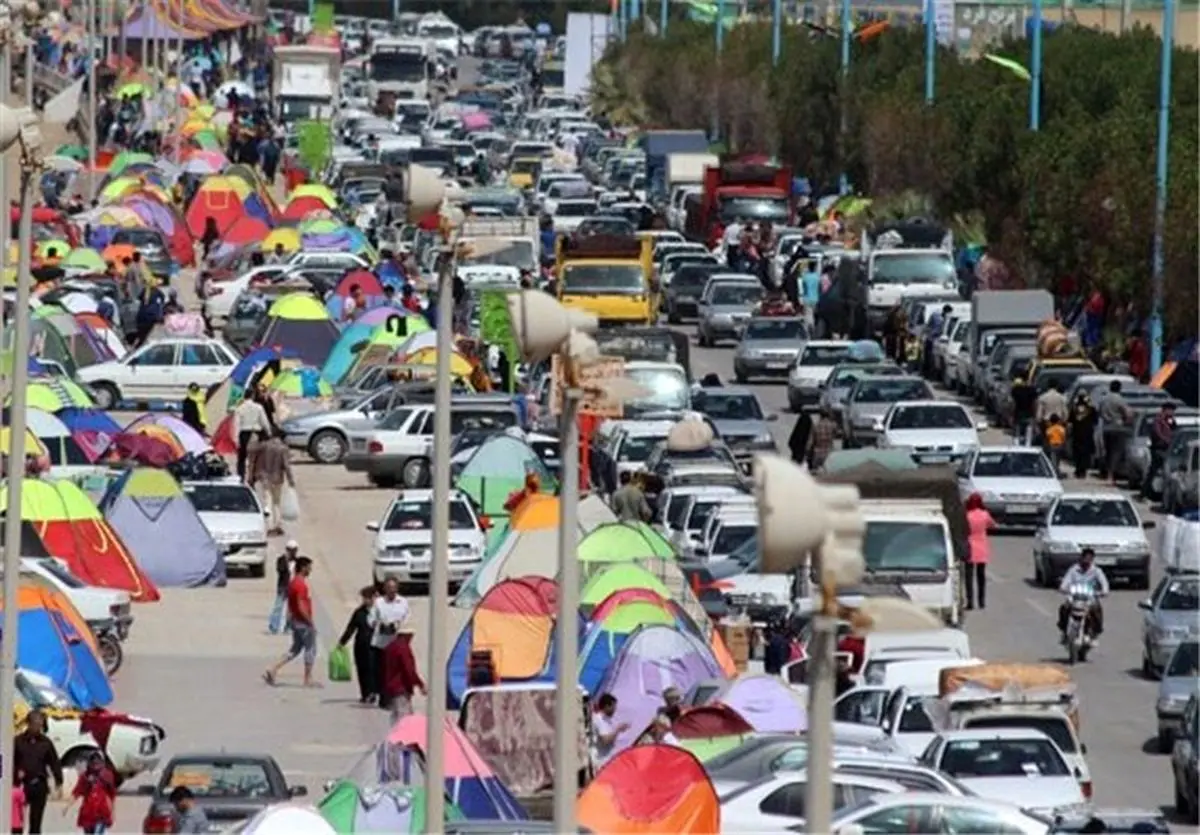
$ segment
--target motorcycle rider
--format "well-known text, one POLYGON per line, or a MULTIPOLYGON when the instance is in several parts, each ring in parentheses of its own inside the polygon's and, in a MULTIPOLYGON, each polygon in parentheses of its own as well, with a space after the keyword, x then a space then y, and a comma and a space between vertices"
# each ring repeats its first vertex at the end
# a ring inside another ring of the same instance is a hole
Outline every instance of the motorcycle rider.
MULTIPOLYGON (((1091 586, 1095 595, 1095 600, 1089 613, 1090 628, 1093 639, 1098 638, 1103 631, 1103 611, 1099 599, 1109 594, 1109 583, 1102 569, 1094 564, 1095 552, 1091 547, 1085 547, 1081 552, 1079 561, 1069 569, 1063 577, 1059 587, 1060 593, 1067 594, 1072 585, 1085 583, 1091 586)), ((1060 606, 1058 614, 1058 628, 1065 640, 1066 630, 1070 607, 1070 601, 1064 601, 1060 606)))

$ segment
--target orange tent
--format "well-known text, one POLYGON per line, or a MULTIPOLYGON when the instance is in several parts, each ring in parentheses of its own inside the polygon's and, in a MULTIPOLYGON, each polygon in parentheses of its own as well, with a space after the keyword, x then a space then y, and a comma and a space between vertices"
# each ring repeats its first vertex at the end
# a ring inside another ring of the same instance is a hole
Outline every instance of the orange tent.
POLYGON ((604 765, 594 779, 578 797, 577 814, 580 825, 594 832, 615 835, 627 833, 675 833, 697 835, 714 835, 720 832, 720 805, 714 789, 702 765, 691 753, 675 746, 653 744, 628 747, 604 765))

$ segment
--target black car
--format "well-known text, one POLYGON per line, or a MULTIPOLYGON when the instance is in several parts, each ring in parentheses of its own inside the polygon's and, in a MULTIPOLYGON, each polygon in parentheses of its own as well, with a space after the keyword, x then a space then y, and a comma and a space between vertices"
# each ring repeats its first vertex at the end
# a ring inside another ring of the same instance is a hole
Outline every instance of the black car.
POLYGON ((178 815, 169 798, 174 789, 181 786, 191 791, 197 805, 214 826, 219 827, 250 818, 269 806, 308 795, 306 786, 288 786, 279 764, 271 756, 254 754, 198 753, 173 757, 164 766, 157 784, 139 787, 139 794, 151 797, 151 803, 143 823, 143 833, 168 833, 178 831, 178 815))

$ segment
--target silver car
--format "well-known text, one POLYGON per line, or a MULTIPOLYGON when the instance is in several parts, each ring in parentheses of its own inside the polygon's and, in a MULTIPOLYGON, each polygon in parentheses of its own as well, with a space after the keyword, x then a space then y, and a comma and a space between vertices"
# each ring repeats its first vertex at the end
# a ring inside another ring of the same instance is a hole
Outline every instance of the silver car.
POLYGON ((1041 524, 1049 507, 1063 492, 1061 482, 1041 449, 1034 447, 1000 446, 985 446, 966 458, 958 472, 959 493, 964 498, 977 493, 1000 528, 1034 530, 1041 524))
POLYGON ((1151 548, 1144 529, 1155 527, 1155 522, 1142 521, 1135 506, 1123 493, 1098 491, 1065 493, 1049 508, 1042 526, 1036 531, 1032 551, 1036 583, 1055 588, 1070 566, 1076 563, 1084 548, 1089 548, 1095 553, 1095 564, 1101 568, 1110 580, 1118 577, 1131 579, 1138 588, 1148 589, 1150 585, 1151 548))
POLYGON ((1200 688, 1197 681, 1200 674, 1200 644, 1194 637, 1178 645, 1165 668, 1162 677, 1156 702, 1157 738, 1159 750, 1165 753, 1171 752, 1175 738, 1182 728, 1184 710, 1189 700, 1200 688))
POLYGON ((856 381, 846 397, 842 413, 843 448, 851 449, 863 446, 874 446, 882 425, 882 419, 894 403, 934 399, 935 395, 928 383, 917 377, 892 375, 879 377, 867 376, 856 381))
POLYGON ((761 453, 775 453, 777 449, 769 424, 779 418, 774 414, 765 414, 756 395, 747 389, 726 386, 701 388, 693 393, 692 407, 709 418, 721 438, 729 447, 743 471, 748 472, 754 455, 761 453))
POLYGON ((756 278, 748 275, 730 274, 715 274, 710 279, 699 302, 698 341, 702 347, 712 347, 719 341, 737 338, 740 327, 748 323, 756 306, 760 303, 764 293, 763 284, 756 278))
POLYGON ((1195 641, 1200 628, 1200 576, 1193 574, 1172 574, 1165 576, 1148 598, 1139 602, 1138 607, 1143 612, 1142 633, 1142 672, 1151 679, 1165 668, 1179 645, 1188 639, 1195 641))
POLYGON ((808 329, 806 323, 798 317, 754 317, 746 324, 733 358, 734 376, 740 384, 754 377, 786 377, 788 371, 808 337, 808 329))
POLYGON ((1182 510, 1191 510, 1196 508, 1200 499, 1200 441, 1191 441, 1184 450, 1179 464, 1171 469, 1165 474, 1162 504, 1165 513, 1174 514, 1182 510))
POLYGON ((888 362, 876 364, 847 363, 836 366, 830 373, 821 389, 819 408, 829 413, 840 427, 842 422, 842 414, 847 396, 858 380, 867 377, 886 377, 907 376, 907 371, 893 364, 888 362))
POLYGON ((281 427, 285 441, 290 448, 305 451, 318 463, 333 464, 341 462, 349 449, 349 436, 351 432, 373 429, 379 420, 395 405, 402 405, 405 401, 405 396, 398 386, 370 394, 346 408, 312 413, 290 418, 284 421, 281 427))
MULTIPOLYGON (((1124 454, 1121 459, 1126 477, 1131 487, 1142 487, 1149 469, 1151 459, 1150 440, 1152 428, 1159 413, 1159 409, 1146 409, 1137 411, 1131 434, 1127 439, 1124 454)), ((1193 427, 1200 426, 1200 410, 1185 408, 1176 408, 1175 417, 1177 427, 1193 427)), ((1153 495, 1162 495, 1161 471, 1154 484, 1149 486, 1153 495)))

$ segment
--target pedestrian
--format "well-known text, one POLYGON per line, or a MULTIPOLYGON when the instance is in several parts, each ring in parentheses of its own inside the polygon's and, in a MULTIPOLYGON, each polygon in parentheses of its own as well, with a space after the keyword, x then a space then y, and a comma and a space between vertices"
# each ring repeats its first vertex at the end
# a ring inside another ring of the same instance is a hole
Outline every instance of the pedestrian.
POLYGON ((163 321, 165 313, 166 297, 158 287, 151 287, 145 293, 139 304, 135 318, 136 331, 134 342, 131 348, 139 348, 146 344, 155 327, 163 321))
POLYGON ((280 634, 285 626, 284 617, 286 611, 288 588, 291 580, 294 563, 298 556, 298 542, 293 539, 287 542, 283 553, 276 559, 276 597, 269 616, 268 629, 271 634, 280 634))
POLYGON ((780 622, 773 622, 768 626, 767 641, 764 651, 764 671, 767 675, 776 676, 780 675, 790 656, 790 641, 784 624, 780 622))
POLYGON ((663 709, 670 712, 677 714, 682 710, 683 694, 679 687, 672 685, 664 689, 662 695, 664 704, 663 709))
POLYGON ((1095 440, 1094 436, 1097 417, 1097 413, 1086 391, 1078 391, 1070 407, 1068 420, 1069 424, 1071 447, 1071 455, 1076 479, 1085 478, 1095 456, 1095 440))
POLYGON ((411 630, 399 629, 382 653, 380 706, 388 710, 392 724, 413 712, 412 699, 414 694, 426 692, 425 684, 419 674, 411 644, 413 636, 411 630))
POLYGON ((23 775, 23 789, 29 812, 26 831, 32 835, 40 835, 46 805, 51 793, 50 788, 51 778, 55 783, 54 793, 56 797, 61 795, 64 782, 63 771, 55 745, 45 733, 45 718, 41 710, 30 710, 26 717, 26 729, 15 737, 13 763, 15 772, 23 775))
POLYGON ((812 431, 812 438, 808 460, 809 469, 813 472, 819 472, 824 466, 826 460, 833 450, 834 446, 837 426, 828 407, 822 406, 820 416, 812 431))
POLYGON ((204 260, 208 259, 213 248, 220 239, 220 233, 215 218, 209 216, 205 218, 201 242, 204 260))
POLYGON ((392 577, 387 577, 382 584, 382 594, 374 599, 368 613, 368 624, 372 630, 371 643, 374 665, 375 669, 382 669, 384 651, 410 617, 410 607, 408 601, 398 593, 398 581, 392 577))
POLYGON ((1062 419, 1057 413, 1050 417, 1049 423, 1043 432, 1046 452, 1053 468, 1056 478, 1062 478, 1060 466, 1062 455, 1066 445, 1067 431, 1062 419))
POLYGON ((640 479, 635 481, 628 470, 621 472, 619 476, 620 486, 613 494, 611 498, 612 510, 620 522, 649 522, 652 517, 652 512, 646 499, 645 494, 640 485, 640 479))
POLYGON ((289 584, 287 595, 287 611, 292 637, 292 643, 287 653, 274 666, 263 672, 263 679, 269 686, 275 686, 279 670, 298 657, 303 656, 303 686, 308 687, 318 686, 313 677, 313 670, 316 658, 316 643, 317 637, 311 593, 308 582, 312 567, 312 559, 300 555, 295 561, 294 574, 289 584))
POLYGON ((598 770, 615 754, 616 742, 620 735, 629 729, 629 722, 616 722, 615 717, 618 704, 617 698, 610 693, 601 693, 596 701, 592 716, 591 751, 594 768, 598 770))
POLYGON ((990 546, 989 531, 997 526, 994 519, 986 508, 981 495, 973 492, 966 502, 966 515, 969 548, 968 563, 964 568, 966 607, 969 610, 976 608, 976 602, 980 610, 986 608, 986 570, 990 557, 990 546))
POLYGON ((76 824, 86 835, 102 835, 114 826, 113 813, 117 790, 115 776, 106 765, 104 755, 98 752, 92 752, 89 756, 84 770, 79 776, 72 792, 71 801, 63 807, 62 815, 66 818, 75 802, 80 801, 76 824))
POLYGON ((338 645, 343 648, 353 639, 353 657, 360 694, 360 704, 369 704, 379 696, 380 689, 378 684, 371 643, 373 631, 369 621, 369 612, 378 593, 372 584, 360 589, 360 603, 353 611, 339 640, 338 645))
POLYGON ((11 827, 14 834, 24 833, 24 823, 26 801, 25 792, 23 787, 24 775, 19 769, 14 773, 14 778, 11 801, 11 827))
POLYGON ((288 258, 284 245, 280 242, 276 242, 271 255, 266 258, 265 263, 269 265, 281 265, 285 264, 288 258))
POLYGON ((1015 442, 1020 446, 1028 446, 1032 444, 1033 436, 1033 429, 1039 404, 1036 390, 1024 376, 1018 374, 1013 377, 1010 390, 1013 407, 1012 419, 1015 442))
POLYGON ((661 710, 656 713, 648 731, 649 741, 658 744, 678 746, 679 741, 672 731, 672 719, 665 711, 661 710))
POLYGON ((1121 380, 1112 380, 1109 385, 1109 390, 1101 399, 1098 405, 1098 413, 1101 424, 1101 437, 1103 448, 1105 473, 1111 486, 1115 486, 1118 467, 1123 451, 1124 440, 1127 433, 1127 426, 1132 423, 1133 414, 1122 392, 1121 380))
POLYGON ((181 417, 183 421, 203 436, 207 436, 206 409, 206 400, 200 387, 197 383, 193 382, 188 385, 188 392, 181 404, 181 417))
POLYGON ((1150 433, 1150 462, 1140 488, 1139 495, 1140 499, 1148 499, 1153 491, 1153 482, 1162 470, 1166 454, 1170 447, 1176 427, 1175 403, 1167 402, 1162 405, 1152 425, 1150 433))
POLYGON ((177 821, 176 833, 206 833, 210 831, 210 824, 203 810, 196 804, 194 795, 190 789, 185 786, 176 786, 167 798, 176 811, 177 821))
POLYGON ((270 423, 263 406, 256 398, 257 394, 253 393, 243 399, 233 411, 233 430, 237 443, 236 473, 244 482, 250 484, 246 479, 247 471, 247 463, 251 441, 260 433, 264 434, 270 431, 270 423))
POLYGON ((348 296, 344 299, 341 319, 343 323, 350 323, 361 313, 365 311, 367 307, 367 300, 361 285, 355 283, 350 286, 348 296))
POLYGON ((1035 417, 1037 429, 1043 436, 1043 447, 1044 445, 1044 433, 1052 418, 1056 416, 1061 420, 1065 420, 1068 409, 1068 403, 1057 380, 1051 380, 1045 392, 1037 397, 1035 412, 1035 417))
POLYGON ((290 463, 290 452, 277 429, 259 435, 259 442, 254 449, 249 469, 249 483, 255 487, 262 481, 263 503, 267 506, 268 520, 268 536, 283 536, 283 492, 285 485, 294 491, 295 487, 295 478, 290 463))
POLYGON ((793 462, 799 465, 806 464, 809 443, 813 427, 813 421, 811 416, 808 412, 802 411, 795 424, 789 437, 788 445, 793 462))

